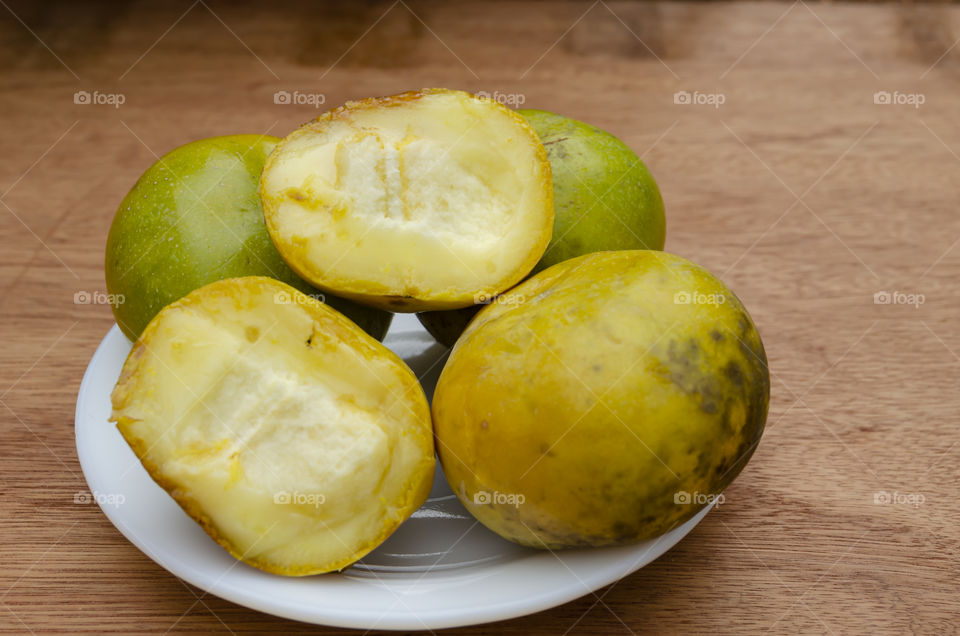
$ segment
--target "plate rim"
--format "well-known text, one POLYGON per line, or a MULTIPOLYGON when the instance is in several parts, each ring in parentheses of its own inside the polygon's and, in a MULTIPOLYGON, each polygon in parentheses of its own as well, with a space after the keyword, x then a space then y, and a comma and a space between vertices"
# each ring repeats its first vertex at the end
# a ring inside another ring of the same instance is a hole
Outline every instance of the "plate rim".
MULTIPOLYGON (((352 608, 340 609, 332 605, 319 604, 307 607, 298 602, 260 593, 246 586, 236 585, 221 572, 216 580, 207 572, 184 561, 173 564, 127 526, 121 518, 120 509, 97 499, 97 504, 117 531, 145 555, 169 573, 211 594, 260 612, 311 624, 360 629, 397 630, 429 630, 480 624, 512 619, 550 609, 590 594, 603 587, 626 577, 656 560, 678 543, 701 522, 714 505, 710 503, 687 521, 655 539, 634 562, 623 568, 600 569, 596 574, 581 576, 574 574, 576 581, 553 588, 535 591, 532 595, 515 598, 489 605, 477 605, 466 608, 439 608, 426 614, 400 608, 379 608, 361 616, 352 608), (670 534, 671 540, 661 541, 670 534)), ((115 323, 102 339, 87 365, 78 392, 75 414, 75 443, 81 470, 87 485, 93 491, 88 466, 94 460, 83 441, 81 420, 91 395, 98 365, 105 356, 113 338, 128 340, 115 323)), ((556 551, 532 551, 521 560, 535 559, 550 555, 574 573, 557 554, 586 554, 600 550, 620 550, 628 557, 638 554, 634 544, 619 547, 556 551)), ((378 575, 377 583, 389 588, 378 575)), ((292 577, 279 577, 285 581, 297 580, 292 577)))

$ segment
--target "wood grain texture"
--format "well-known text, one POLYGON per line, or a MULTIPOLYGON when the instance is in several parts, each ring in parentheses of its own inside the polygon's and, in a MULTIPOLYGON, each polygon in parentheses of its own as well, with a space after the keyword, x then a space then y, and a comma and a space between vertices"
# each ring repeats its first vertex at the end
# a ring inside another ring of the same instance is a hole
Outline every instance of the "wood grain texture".
POLYGON ((309 106, 274 105, 275 90, 322 93, 331 108, 345 100, 433 85, 523 95, 526 105, 566 113, 614 132, 640 153, 659 181, 668 208, 668 248, 718 272, 748 305, 764 338, 774 380, 768 431, 750 465, 726 493, 726 502, 665 557, 613 586, 548 612, 457 633, 713 633, 754 632, 955 634, 960 623, 959 323, 960 183, 960 8, 948 5, 487 2, 411 2, 307 3, 268 8, 267 3, 14 3, 0 10, 0 118, 5 130, 0 162, 0 340, 0 630, 11 633, 340 632, 269 617, 202 593, 165 572, 121 537, 96 506, 73 504, 74 493, 85 490, 73 440, 73 409, 82 372, 112 320, 108 306, 74 304, 76 291, 103 291, 103 246, 112 214, 127 190, 157 155, 193 139, 229 133, 286 133, 318 112, 309 106), (122 107, 74 104, 77 90, 124 94, 122 107), (874 304, 874 293, 885 290, 925 295, 920 306, 874 304), (876 90, 925 96, 921 107, 874 104, 876 90), (678 90, 725 96, 721 107, 674 104, 678 90), (874 504, 877 491, 922 494, 922 506, 874 504))

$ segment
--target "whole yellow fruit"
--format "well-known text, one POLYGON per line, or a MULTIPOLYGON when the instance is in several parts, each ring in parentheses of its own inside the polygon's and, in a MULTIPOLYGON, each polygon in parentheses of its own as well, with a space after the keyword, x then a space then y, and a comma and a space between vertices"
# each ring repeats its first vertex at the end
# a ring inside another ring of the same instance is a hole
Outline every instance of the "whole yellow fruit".
POLYGON ((438 382, 433 403, 433 418, 439 456, 452 489, 471 513, 485 525, 510 541, 541 548, 619 545, 658 536, 693 516, 738 475, 758 444, 768 411, 769 378, 763 345, 752 320, 738 298, 710 272, 676 255, 640 250, 588 254, 551 267, 509 291, 479 312, 454 348, 438 382))

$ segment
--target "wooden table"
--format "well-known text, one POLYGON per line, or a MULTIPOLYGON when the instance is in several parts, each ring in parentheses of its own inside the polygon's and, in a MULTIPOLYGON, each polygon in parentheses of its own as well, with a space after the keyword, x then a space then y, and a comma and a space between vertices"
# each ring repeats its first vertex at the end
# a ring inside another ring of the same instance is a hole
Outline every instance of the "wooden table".
POLYGON ((119 534, 95 505, 74 505, 74 494, 86 490, 74 448, 73 413, 81 373, 112 321, 107 305, 74 304, 75 293, 103 291, 103 246, 112 214, 126 191, 156 156, 192 139, 239 132, 284 134, 319 112, 311 105, 274 104, 276 90, 324 95, 326 105, 430 85, 483 90, 591 122, 615 133, 640 152, 658 179, 668 208, 668 248, 718 272, 749 306, 767 345, 774 384, 766 434, 751 463, 726 493, 726 502, 662 559, 620 582, 551 611, 459 633, 686 632, 948 633, 960 626, 960 428, 959 215, 960 189, 960 9, 947 5, 751 3, 716 4, 364 2, 356 5, 307 3, 286 7, 187 2, 16 4, 0 9, 0 119, 5 133, 0 161, 0 324, 3 346, 0 356, 0 628, 10 632, 332 632, 250 611, 192 588, 158 567, 119 534), (74 103, 76 91, 124 97, 123 105, 74 103), (888 305, 874 301, 878 292, 897 292, 888 305), (874 103, 877 91, 888 91, 891 103, 874 103), (894 503, 875 503, 884 491, 894 503))

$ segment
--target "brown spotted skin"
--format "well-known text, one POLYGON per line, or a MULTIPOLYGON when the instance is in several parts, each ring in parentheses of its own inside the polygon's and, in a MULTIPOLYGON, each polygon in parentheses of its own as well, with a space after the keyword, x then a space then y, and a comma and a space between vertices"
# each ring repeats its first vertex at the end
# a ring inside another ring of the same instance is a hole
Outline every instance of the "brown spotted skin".
POLYGON ((440 459, 454 492, 480 521, 506 538, 529 546, 557 548, 624 544, 660 535, 695 515, 705 504, 705 496, 719 494, 740 472, 759 443, 768 411, 769 377, 762 341, 744 306, 722 282, 702 268, 677 256, 657 251, 624 251, 589 254, 549 268, 509 292, 527 300, 519 305, 491 304, 480 311, 457 343, 439 381, 432 406, 440 459), (523 504, 476 501, 476 493, 522 494, 523 504))

